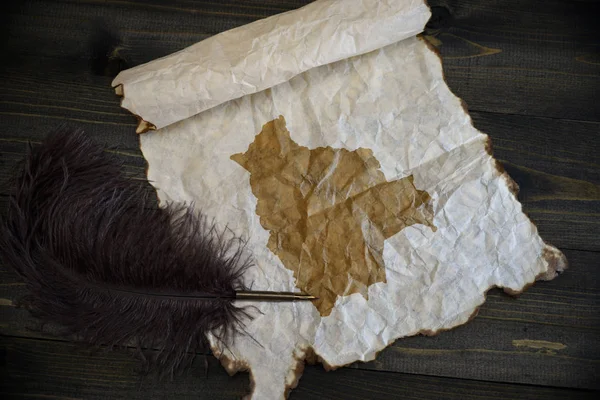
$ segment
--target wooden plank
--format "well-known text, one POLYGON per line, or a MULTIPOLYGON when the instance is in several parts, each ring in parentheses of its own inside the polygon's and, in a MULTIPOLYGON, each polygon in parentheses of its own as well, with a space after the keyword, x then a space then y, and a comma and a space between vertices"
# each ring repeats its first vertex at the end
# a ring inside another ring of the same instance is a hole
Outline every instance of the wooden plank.
MULTIPOLYGON (((443 26, 428 31, 438 42, 450 88, 468 102, 476 127, 491 135, 496 155, 521 187, 520 198, 526 211, 547 241, 562 248, 600 250, 598 142, 593 140, 598 134, 598 59, 594 16, 599 5, 589 2, 514 0, 499 3, 482 0, 430 0, 430 4, 447 8, 449 17, 437 22, 443 26), (586 121, 560 120, 556 118, 572 118, 586 121)), ((36 1, 14 4, 3 15, 5 28, 10 30, 2 44, 2 53, 9 59, 0 66, 0 181, 5 178, 24 150, 23 140, 40 140, 50 128, 65 122, 81 126, 97 140, 117 147, 132 176, 143 177, 144 161, 138 149, 138 137, 132 133, 136 120, 119 106, 108 77, 91 75, 88 63, 89 45, 86 39, 93 31, 95 17, 104 18, 124 37, 123 55, 132 66, 173 52, 223 30, 302 5, 308 1, 251 0, 241 3, 175 1, 133 2, 92 0, 78 3, 36 1)), ((302 394, 303 398, 375 398, 395 396, 419 398, 489 397, 476 386, 465 386, 464 392, 438 392, 448 381, 430 382, 430 397, 398 387, 397 381, 382 379, 392 371, 571 387, 598 388, 598 270, 600 260, 596 252, 565 251, 572 268, 553 282, 537 284, 516 301, 494 289, 474 322, 433 338, 417 337, 402 340, 380 354, 376 362, 356 365, 358 376, 350 367, 325 375, 319 367, 307 369, 306 378, 313 374, 317 383, 302 394), (330 384, 332 376, 343 376, 339 384, 330 384)), ((40 335, 28 314, 9 305, 24 289, 12 273, 0 269, 0 313, 0 333, 28 337, 53 337, 48 334, 40 335)), ((159 396, 213 393, 194 389, 190 387, 158 389, 159 396)), ((524 398, 515 388, 515 392, 496 392, 502 398, 524 398)), ((54 385, 41 378, 46 395, 53 395, 54 385)), ((6 189, 0 189, 0 208, 6 203, 6 189)), ((90 391, 81 396, 100 396, 103 391, 90 391)), ((148 396, 125 391, 124 397, 148 396)), ((410 375, 403 375, 399 382, 409 382, 410 375)), ((565 391, 562 398, 580 394, 565 391)), ((87 391, 86 384, 78 383, 79 390, 87 391)), ((506 386, 486 383, 484 388, 506 386)), ((409 383, 417 391, 418 383, 409 383)))
MULTIPOLYGON (((113 11, 94 1, 61 7, 45 2, 32 2, 14 10, 11 22, 17 30, 5 46, 13 61, 0 69, 0 112, 3 122, 0 132, 2 140, 29 138, 40 139, 49 128, 65 122, 84 127, 89 134, 101 141, 117 146, 120 151, 140 155, 137 136, 132 133, 135 123, 134 117, 118 106, 119 101, 110 87, 110 78, 92 75, 87 64, 88 44, 80 35, 91 35, 94 28, 90 15, 107 17, 124 36, 130 50, 140 49, 142 53, 126 55, 132 65, 166 54, 205 38, 223 28, 218 22, 226 20, 233 25, 245 23, 266 13, 299 6, 305 2, 293 2, 280 5, 261 5, 257 2, 241 5, 240 12, 232 12, 233 6, 185 2, 166 5, 158 2, 152 6, 117 2, 113 11), (208 21, 202 33, 194 33, 199 20, 208 21), (178 20, 178 24, 164 25, 169 18, 178 20), (141 16, 132 21, 131 15, 141 16), (123 12, 113 15, 118 8, 123 12), (142 35, 135 40, 131 35, 142 35)), ((600 205, 598 142, 588 140, 600 132, 600 124, 576 121, 558 121, 552 118, 533 118, 473 112, 475 125, 492 136, 497 157, 506 162, 506 168, 521 187, 520 200, 545 239, 558 247, 587 250, 600 250, 600 205)), ((545 3, 534 20, 527 11, 536 3, 531 1, 517 2, 513 9, 523 11, 525 20, 516 33, 508 31, 513 21, 492 3, 472 1, 454 2, 438 2, 431 3, 435 11, 445 6, 452 24, 476 24, 478 28, 497 29, 504 33, 493 37, 508 43, 519 43, 538 52, 539 46, 531 46, 531 25, 541 29, 539 41, 550 40, 545 46, 556 46, 554 38, 559 34, 562 45, 584 41, 589 37, 588 25, 575 24, 590 5, 584 4, 569 16, 568 29, 554 16, 563 5, 555 2, 545 3), (550 31, 549 25, 561 27, 550 31)), ((507 111, 487 106, 480 107, 478 102, 487 104, 500 98, 504 104, 513 104, 496 88, 488 88, 488 81, 507 89, 520 72, 512 71, 503 78, 479 78, 471 76, 453 83, 452 65, 466 62, 475 71, 487 56, 464 58, 464 42, 457 39, 440 45, 451 89, 467 88, 466 99, 472 108, 507 111), (486 95, 484 99, 469 99, 470 93, 486 95)), ((596 107, 585 90, 576 90, 574 85, 568 95, 531 90, 548 98, 536 100, 542 103, 585 109, 580 103, 568 96, 581 96, 589 106, 596 107)), ((10 167, 0 169, 0 180, 4 180, 18 153, 15 146, 0 142, 0 163, 10 167)), ((600 94, 596 78, 592 83, 580 83, 600 94)), ((134 162, 131 168, 141 171, 142 162, 134 162)), ((561 78, 563 83, 581 76, 561 78)), ((554 81, 547 90, 558 90, 554 81)), ((571 64, 560 67, 576 71, 571 64)), ((564 115, 555 110, 551 117, 564 115)), ((443 39, 443 28, 436 37, 443 39)), ((518 55, 526 49, 515 49, 518 55)), ((501 52, 488 57, 500 57, 501 52)))
POLYGON ((523 210, 539 228, 541 236, 549 242, 561 248, 569 248, 600 251, 600 200, 600 141, 590 139, 600 136, 600 123, 565 120, 474 112, 472 116, 475 127, 490 135, 495 157, 501 161, 508 172, 521 188, 518 198, 523 205, 523 210))
POLYGON ((594 140, 600 133, 600 123, 556 119, 550 118, 530 117, 482 112, 470 112, 475 127, 490 136, 495 156, 510 163, 533 169, 545 174, 551 174, 570 179, 583 180, 596 185, 600 184, 600 142, 594 140))
MULTIPOLYGON (((356 367, 384 371, 399 371, 419 374, 501 382, 526 383, 548 386, 600 389, 598 368, 600 364, 600 354, 597 350, 600 345, 598 329, 588 331, 530 322, 530 314, 519 312, 523 317, 510 317, 508 313, 500 313, 492 305, 482 306, 481 314, 468 324, 432 338, 417 337, 400 340, 380 354, 376 360, 356 367)), ((556 313, 548 313, 550 319, 555 318, 556 313)), ((544 313, 536 312, 536 317, 543 317, 544 313)))
POLYGON ((120 107, 120 101, 110 86, 110 78, 94 76, 89 71, 83 70, 75 74, 65 71, 53 74, 40 70, 31 70, 24 67, 20 71, 0 73, 3 78, 0 84, 0 117, 3 123, 0 129, 0 146, 17 146, 20 141, 27 140, 40 141, 48 131, 64 124, 84 129, 88 134, 101 143, 106 143, 122 152, 134 152, 137 156, 141 156, 139 149, 139 137, 134 133, 136 124, 135 117, 120 107))
POLYGON ((103 399, 122 398, 135 399, 184 398, 229 399, 240 398, 249 390, 248 374, 239 374, 231 378, 213 357, 208 358, 208 379, 203 357, 197 357, 191 369, 183 376, 159 382, 154 375, 144 376, 139 374, 139 363, 133 356, 132 351, 121 351, 109 352, 84 349, 73 344, 38 340, 9 338, 3 337, 0 343, 3 361, 0 367, 2 382, 0 391, 5 399, 12 398, 103 399))
POLYGON ((565 251, 571 267, 564 274, 550 282, 538 282, 515 300, 497 290, 488 291, 487 299, 474 320, 467 324, 434 337, 417 336, 400 340, 381 353, 374 362, 355 365, 356 367, 455 377, 496 381, 572 387, 571 386, 600 389, 600 295, 600 279, 598 272, 600 253, 590 252, 565 251))
MULTIPOLYGON (((484 0, 433 0, 429 2, 435 13, 435 18, 427 32, 434 36, 444 58, 444 67, 449 85, 474 110, 598 121, 600 117, 596 104, 599 100, 598 79, 600 75, 600 61, 597 57, 596 22, 592 17, 600 12, 600 7, 596 2, 550 0, 513 0, 502 2, 491 2, 484 0)), ((75 72, 87 67, 86 59, 90 51, 88 41, 81 39, 92 35, 95 19, 102 18, 122 36, 124 43, 122 54, 130 66, 141 64, 184 48, 216 33, 307 4, 309 1, 291 1, 266 5, 256 1, 219 4, 215 2, 163 1, 137 3, 118 1, 101 2, 92 0, 78 3, 28 2, 10 11, 11 34, 4 45, 8 61, 4 66, 5 76, 27 65, 33 69, 45 68, 50 74, 55 70, 67 70, 75 72)))
MULTIPOLYGON (((1 391, 4 398, 104 399, 109 398, 148 399, 168 398, 172 399, 189 398, 228 399, 240 398, 249 391, 249 381, 247 373, 229 377, 212 357, 208 357, 208 371, 204 368, 204 357, 196 357, 191 370, 171 381, 157 381, 153 375, 141 377, 136 373, 137 363, 128 351, 91 353, 69 343, 26 339, 2 338, 0 349, 3 358, 0 373, 3 377, 1 391)), ((592 398, 593 394, 586 391, 493 383, 392 373, 379 373, 371 371, 344 369, 326 373, 319 367, 307 367, 298 388, 292 391, 290 399, 387 399, 391 398, 414 399, 502 399, 506 398, 537 399, 592 398)))
MULTIPOLYGON (((9 193, 10 189, 6 184, 8 179, 16 173, 27 152, 30 143, 34 146, 40 143, 44 136, 49 131, 45 131, 41 137, 27 138, 14 135, 13 137, 0 137, 0 181, 2 181, 2 185, 0 185, 0 194, 5 196, 9 193)), ((138 148, 133 151, 124 150, 120 147, 109 146, 106 151, 111 154, 116 155, 123 164, 123 170, 126 176, 140 180, 146 181, 146 162, 138 148)), ((93 132, 86 131, 90 136, 95 137, 93 132)), ((103 143, 100 138, 98 143, 103 143)), ((0 216, 4 211, 3 207, 0 216)))
POLYGON ((596 2, 551 0, 546 1, 530 0, 510 0, 499 2, 480 0, 429 0, 435 14, 427 33, 434 35, 444 61, 444 69, 449 87, 474 110, 526 115, 599 121, 600 115, 597 105, 600 99, 599 83, 600 73, 600 61, 598 57, 597 24, 596 16, 600 14, 600 4, 596 2))
MULTIPOLYGON (((600 243, 594 239, 600 235, 600 151, 598 142, 588 139, 599 135, 600 123, 472 112, 474 125, 491 136, 496 157, 505 162, 508 171, 521 187, 520 199, 524 205, 524 210, 539 227, 544 238, 559 247, 588 250, 600 250, 600 243)), ((0 128, 0 166, 0 180, 5 181, 6 176, 25 148, 23 141, 40 141, 51 127, 64 123, 82 127, 97 140, 115 147, 124 157, 124 162, 134 170, 143 171, 145 164, 138 147, 139 139, 132 131, 135 124, 132 116, 120 108, 118 100, 109 86, 109 78, 93 77, 87 72, 88 84, 82 85, 77 81, 69 82, 69 74, 62 72, 45 78, 40 72, 23 71, 13 75, 12 84, 19 84, 19 88, 9 87, 5 80, 0 110, 4 124, 0 128)))
MULTIPOLYGON (((354 368, 483 380, 578 388, 599 388, 600 374, 598 367, 600 363, 600 280, 596 270, 600 262, 600 252, 565 251, 572 267, 554 281, 537 283, 517 299, 491 289, 477 317, 470 323, 434 337, 418 336, 399 340, 381 353, 374 362, 354 364, 354 368)), ((25 287, 13 271, 2 268, 0 290, 0 321, 0 335, 54 339, 58 328, 50 325, 45 327, 45 333, 40 332, 39 325, 25 310, 14 308, 11 303, 25 294, 25 287)))
MULTIPOLYGON (((543 238, 559 248, 587 250, 600 250, 600 188, 600 144, 590 139, 599 133, 600 123, 519 116, 512 116, 475 112, 472 117, 476 127, 489 134, 492 139, 495 156, 500 159, 511 176, 520 186, 519 200, 523 203, 523 209, 538 227, 543 238)), ((3 116, 4 124, 0 129, 0 181, 5 182, 15 165, 25 153, 28 141, 39 142, 47 133, 49 127, 55 127, 66 119, 85 119, 85 111, 64 110, 60 108, 46 108, 37 112, 40 117, 26 118, 15 116, 3 116)), ((125 163, 126 173, 142 180, 145 176, 146 163, 139 149, 139 138, 130 131, 133 125, 117 126, 108 124, 70 121, 72 125, 82 127, 92 137, 102 143, 109 143, 125 163)), ((83 98, 77 107, 81 110, 99 110, 96 104, 83 98)), ((116 114, 121 110, 117 102, 109 105, 102 104, 104 110, 116 114)), ((38 100, 45 104, 66 105, 58 99, 38 100)), ((7 188, 0 186, 0 194, 7 195, 7 188)), ((8 107, 0 101, 0 110, 8 107)), ((53 93, 50 89, 45 89, 44 93, 53 93)), ((110 98, 111 93, 106 93, 106 98, 110 98)))

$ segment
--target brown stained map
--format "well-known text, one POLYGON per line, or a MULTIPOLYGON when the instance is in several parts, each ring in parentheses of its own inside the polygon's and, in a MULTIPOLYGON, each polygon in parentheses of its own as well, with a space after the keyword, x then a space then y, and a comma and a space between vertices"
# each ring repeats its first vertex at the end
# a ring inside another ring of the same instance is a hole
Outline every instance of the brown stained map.
POLYGON ((384 241, 406 227, 415 224, 424 224, 434 229, 432 206, 429 194, 415 188, 412 176, 388 182, 380 169, 380 164, 370 149, 359 148, 353 151, 323 147, 312 149, 298 145, 292 139, 282 116, 265 124, 246 152, 233 155, 231 159, 249 171, 252 191, 258 201, 256 210, 263 228, 270 232, 268 247, 294 275, 299 289, 318 297, 314 303, 322 316, 329 315, 338 296, 360 293, 367 299, 369 285, 386 281, 383 253, 384 241))

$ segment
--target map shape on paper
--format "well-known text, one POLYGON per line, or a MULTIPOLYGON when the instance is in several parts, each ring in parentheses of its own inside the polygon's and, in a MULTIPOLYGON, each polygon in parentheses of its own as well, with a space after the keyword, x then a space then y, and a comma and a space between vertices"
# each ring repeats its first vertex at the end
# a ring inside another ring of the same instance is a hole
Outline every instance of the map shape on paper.
POLYGON ((406 227, 416 224, 426 225, 434 229, 431 196, 425 191, 415 189, 412 176, 388 182, 380 169, 380 164, 370 149, 360 148, 353 151, 323 147, 312 149, 298 145, 291 137, 281 115, 278 119, 266 123, 246 152, 234 155, 230 158, 249 171, 252 191, 258 200, 256 211, 264 228, 270 232, 268 247, 295 276, 297 288, 319 298, 313 302, 323 317, 330 314, 338 297, 360 292, 367 300, 368 286, 378 282, 386 282, 383 254, 384 241, 406 227))

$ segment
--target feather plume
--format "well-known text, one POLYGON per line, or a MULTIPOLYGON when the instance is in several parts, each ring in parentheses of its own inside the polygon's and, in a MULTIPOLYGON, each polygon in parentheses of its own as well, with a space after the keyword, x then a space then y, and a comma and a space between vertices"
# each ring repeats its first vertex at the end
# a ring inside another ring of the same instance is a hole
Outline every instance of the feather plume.
POLYGON ((250 263, 242 254, 242 243, 224 231, 220 232, 191 209, 183 206, 156 207, 152 205, 152 192, 124 176, 120 162, 80 131, 62 128, 49 135, 37 149, 30 148, 22 168, 14 180, 6 217, 1 224, 0 244, 2 261, 14 268, 26 284, 30 294, 20 302, 44 322, 57 322, 64 327, 64 334, 72 335, 91 344, 113 347, 131 345, 159 350, 146 363, 164 373, 171 374, 189 363, 195 351, 206 348, 208 332, 226 343, 234 333, 243 331, 243 321, 249 317, 247 310, 234 304, 235 291, 246 290, 241 276, 250 263))

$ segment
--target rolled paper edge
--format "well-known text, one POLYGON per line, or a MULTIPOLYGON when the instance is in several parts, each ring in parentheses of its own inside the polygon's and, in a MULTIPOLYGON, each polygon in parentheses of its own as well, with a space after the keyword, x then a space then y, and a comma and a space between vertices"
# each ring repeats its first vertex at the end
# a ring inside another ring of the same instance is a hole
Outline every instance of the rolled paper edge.
POLYGON ((136 133, 138 134, 142 134, 147 132, 151 130, 155 130, 157 129, 155 125, 147 121, 146 121, 139 116, 135 115, 138 120, 138 125, 136 128, 136 133))
MULTIPOLYGON (((147 132, 151 130, 157 130, 157 126, 150 122, 145 120, 140 116, 132 113, 138 121, 138 125, 136 127, 136 134, 142 134, 147 132)), ((120 106, 123 108, 128 109, 122 105, 125 95, 124 91, 123 84, 119 84, 114 87, 115 94, 121 98, 121 102, 120 106)))
MULTIPOLYGON (((228 69, 221 68, 225 75, 229 71, 234 78, 222 79, 220 83, 203 89, 207 94, 200 96, 195 91, 182 94, 176 104, 167 96, 155 96, 149 99, 137 89, 151 81, 160 86, 155 90, 160 93, 170 85, 160 85, 162 81, 171 82, 175 79, 168 74, 173 68, 164 65, 169 62, 176 66, 177 57, 184 53, 197 54, 205 58, 210 56, 211 47, 219 47, 221 42, 231 41, 243 33, 258 39, 266 35, 276 34, 286 27, 295 32, 304 24, 301 17, 322 15, 331 7, 354 9, 352 0, 320 0, 290 11, 270 16, 217 34, 167 56, 121 71, 110 84, 123 99, 121 106, 146 122, 136 129, 137 134, 160 129, 234 99, 262 91, 287 81, 299 74, 314 68, 373 51, 421 33, 432 14, 425 0, 404 0, 390 3, 387 7, 391 12, 382 14, 364 5, 365 10, 371 10, 362 14, 354 12, 344 32, 352 36, 355 29, 381 14, 386 22, 375 33, 369 32, 369 39, 356 48, 349 50, 339 45, 340 51, 304 59, 292 68, 272 61, 265 68, 272 71, 251 84, 239 81, 231 69, 231 65, 238 65, 237 69, 240 76, 263 75, 265 56, 249 40, 245 45, 250 56, 240 60, 254 60, 250 65, 245 61, 241 63, 237 56, 223 61, 228 69), (125 94, 125 85, 129 94, 125 94), (168 104, 170 111, 165 110, 168 104)), ((294 48, 304 49, 306 38, 297 38, 292 41, 292 45, 278 46, 276 50, 290 59, 295 59, 305 54, 294 52, 294 48)), ((200 80, 203 71, 211 71, 205 66, 198 72, 189 68, 175 78, 183 82, 200 80)), ((322 28, 339 29, 326 19, 322 28)), ((312 46, 319 55, 320 41, 318 46, 312 46)), ((330 37, 322 39, 333 43, 330 37)), ((183 65, 190 63, 186 60, 183 65)), ((369 2, 375 4, 375 0, 369 2)))

